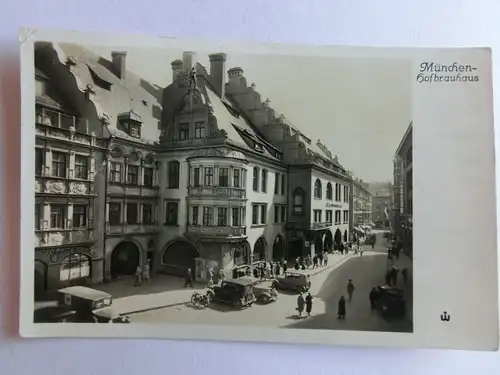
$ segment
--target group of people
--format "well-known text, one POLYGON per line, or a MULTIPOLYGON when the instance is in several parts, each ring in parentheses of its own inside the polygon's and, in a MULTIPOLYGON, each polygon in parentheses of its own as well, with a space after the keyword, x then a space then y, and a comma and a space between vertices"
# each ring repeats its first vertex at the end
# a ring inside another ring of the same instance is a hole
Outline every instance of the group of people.
POLYGON ((247 272, 250 273, 248 276, 252 276, 256 278, 265 279, 269 279, 278 276, 287 271, 287 263, 283 260, 281 261, 263 261, 259 263, 251 269, 249 268, 247 272))
MULTIPOLYGON (((399 272, 400 272, 398 268, 396 266, 392 266, 386 273, 385 275, 385 279, 386 285, 393 286, 397 286, 399 272)), ((404 267, 401 271, 401 275, 403 279, 405 286, 408 282, 408 269, 404 267)))
POLYGON ((147 263, 143 266, 145 267, 137 266, 134 279, 134 286, 136 287, 140 287, 144 281, 148 282, 149 283, 151 281, 150 276, 150 267, 149 263, 147 263))
POLYGON ((295 259, 294 268, 296 270, 305 270, 311 268, 316 268, 328 265, 328 252, 321 252, 317 254, 315 254, 312 258, 310 254, 305 257, 299 257, 295 259))

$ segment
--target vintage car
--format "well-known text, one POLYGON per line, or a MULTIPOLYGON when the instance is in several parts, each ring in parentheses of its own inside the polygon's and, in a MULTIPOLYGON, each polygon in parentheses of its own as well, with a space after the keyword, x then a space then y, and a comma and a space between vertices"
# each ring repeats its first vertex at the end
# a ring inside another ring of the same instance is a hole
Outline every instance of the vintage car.
POLYGON ((263 280, 258 278, 245 276, 238 280, 247 280, 253 284, 253 289, 256 301, 260 303, 265 304, 276 301, 278 298, 278 294, 271 281, 267 280, 263 280))
POLYGON ((254 284, 250 279, 244 278, 239 278, 235 279, 230 279, 222 281, 220 285, 216 285, 212 287, 211 291, 209 291, 211 301, 231 304, 235 309, 240 309, 251 306, 256 300, 254 293, 254 284))
POLYGON ((374 301, 375 306, 382 316, 388 318, 401 318, 405 316, 406 312, 406 301, 402 290, 391 286, 377 286, 376 289, 377 292, 375 302, 374 301))
POLYGON ((288 271, 281 275, 276 277, 272 285, 277 289, 282 289, 295 291, 300 292, 304 292, 310 289, 311 286, 310 275, 307 273, 299 271, 288 271))
POLYGON ((72 286, 58 290, 59 296, 58 297, 59 306, 63 306, 73 311, 75 316, 75 321, 83 323, 86 322, 108 322, 112 318, 107 319, 103 316, 99 317, 95 316, 95 312, 108 307, 106 314, 110 316, 117 316, 117 314, 113 312, 111 306, 113 302, 113 297, 108 293, 94 289, 82 286, 72 286))
POLYGON ((98 309, 93 311, 95 322, 100 323, 130 323, 130 318, 127 316, 123 316, 119 314, 111 307, 103 307, 105 308, 98 309))

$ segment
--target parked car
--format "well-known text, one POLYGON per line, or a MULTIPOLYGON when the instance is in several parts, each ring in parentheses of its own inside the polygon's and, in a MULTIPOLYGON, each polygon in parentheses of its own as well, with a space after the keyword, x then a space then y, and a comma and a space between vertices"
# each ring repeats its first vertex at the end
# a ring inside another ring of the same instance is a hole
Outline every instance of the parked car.
POLYGON ((282 289, 295 291, 300 292, 304 292, 310 289, 311 286, 310 275, 306 273, 299 271, 288 271, 281 275, 276 277, 272 285, 277 289, 282 289))
POLYGON ((230 304, 236 309, 240 309, 251 306, 255 302, 254 285, 250 278, 240 277, 242 278, 224 280, 220 285, 213 286, 211 292, 210 300, 212 301, 230 304))
POLYGON ((263 304, 267 304, 276 301, 278 298, 278 294, 272 282, 268 280, 264 280, 252 277, 245 276, 239 280, 247 280, 253 284, 253 292, 255 296, 255 300, 263 304))
POLYGON ((400 318, 405 316, 406 312, 406 301, 402 290, 391 286, 376 286, 377 293, 377 297, 375 301, 375 306, 379 311, 383 317, 390 318, 400 318))

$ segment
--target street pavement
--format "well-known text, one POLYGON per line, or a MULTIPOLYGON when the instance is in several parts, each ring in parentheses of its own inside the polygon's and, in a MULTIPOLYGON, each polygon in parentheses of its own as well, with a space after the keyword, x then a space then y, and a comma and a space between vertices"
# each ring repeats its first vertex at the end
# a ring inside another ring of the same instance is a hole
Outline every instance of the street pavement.
MULTIPOLYGON (((387 253, 387 244, 379 233, 375 249, 365 245, 365 251, 362 257, 353 255, 347 256, 335 255, 343 260, 311 277, 312 281, 311 293, 313 297, 313 311, 310 317, 299 318, 295 310, 297 295, 293 293, 281 292, 277 301, 266 305, 255 304, 251 307, 238 311, 228 306, 215 303, 204 309, 194 307, 189 304, 181 303, 169 307, 152 309, 130 315, 132 322, 152 323, 257 326, 316 329, 361 330, 367 331, 412 332, 412 301, 411 262, 403 255, 394 264, 399 268, 409 268, 410 282, 405 286, 399 285, 403 289, 408 300, 408 313, 406 318, 395 321, 386 321, 377 312, 370 309, 368 294, 372 287, 385 284, 384 277, 388 266, 387 253), (347 298, 346 288, 348 279, 352 279, 356 289, 353 296, 353 300, 346 303, 346 320, 337 320, 337 302, 342 294, 347 298)), ((182 292, 189 292, 189 297, 193 293, 193 289, 182 292)))

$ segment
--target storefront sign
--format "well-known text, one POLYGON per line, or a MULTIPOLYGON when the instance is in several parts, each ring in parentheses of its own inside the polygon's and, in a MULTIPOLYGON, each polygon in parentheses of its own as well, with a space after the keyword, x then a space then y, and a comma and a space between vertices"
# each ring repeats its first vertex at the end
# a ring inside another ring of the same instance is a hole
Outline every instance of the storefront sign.
POLYGON ((326 203, 326 208, 342 208, 342 205, 341 204, 329 203, 330 202, 326 203))

